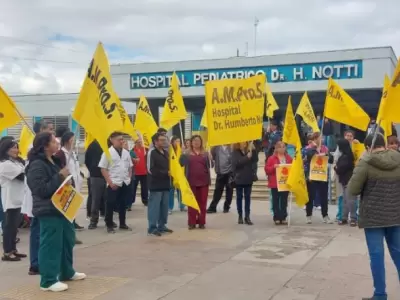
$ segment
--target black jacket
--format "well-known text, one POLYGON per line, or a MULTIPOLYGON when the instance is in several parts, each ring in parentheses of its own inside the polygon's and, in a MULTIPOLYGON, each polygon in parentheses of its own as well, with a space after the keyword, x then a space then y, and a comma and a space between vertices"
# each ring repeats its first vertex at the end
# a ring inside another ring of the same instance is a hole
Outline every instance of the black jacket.
POLYGON ((171 181, 169 173, 169 153, 165 149, 163 154, 155 148, 153 148, 148 153, 149 157, 148 162, 148 183, 150 191, 168 191, 171 186, 171 181))
POLYGON ((100 168, 98 167, 103 151, 98 142, 94 140, 89 146, 85 154, 85 164, 90 174, 90 177, 94 177, 98 178, 98 177, 102 178, 104 176, 102 176, 100 168))
POLYGON ((232 169, 234 176, 236 186, 237 185, 251 185, 255 176, 257 170, 256 168, 258 160, 258 156, 255 150, 253 150, 251 158, 248 158, 247 154, 243 154, 242 150, 234 150, 232 153, 232 169))
POLYGON ((341 155, 338 160, 336 164, 335 170, 338 176, 339 181, 343 186, 347 186, 348 183, 353 173, 354 167, 354 157, 347 155, 341 155))
POLYGON ((33 203, 33 207, 32 212, 35 217, 46 216, 62 216, 60 212, 55 208, 51 200, 52 196, 62 183, 64 179, 59 173, 60 169, 59 162, 55 156, 53 159, 56 164, 52 164, 43 154, 40 154, 35 157, 30 159, 27 172, 27 183, 32 193, 33 203))

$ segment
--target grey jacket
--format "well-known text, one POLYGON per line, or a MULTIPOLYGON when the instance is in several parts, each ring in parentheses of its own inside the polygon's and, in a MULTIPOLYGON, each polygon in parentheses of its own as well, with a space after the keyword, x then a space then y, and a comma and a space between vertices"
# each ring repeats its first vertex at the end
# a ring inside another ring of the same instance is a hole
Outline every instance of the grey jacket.
MULTIPOLYGON (((218 153, 220 149, 223 146, 216 146, 211 148, 211 151, 210 151, 215 164, 215 172, 218 174, 222 174, 221 170, 219 157, 218 153)), ((229 146, 227 146, 227 150, 230 155, 231 157, 232 155, 232 148, 229 146)), ((232 166, 231 168, 231 173, 232 171, 232 166)), ((230 159, 232 160, 232 158, 230 159)), ((230 162, 232 163, 232 161, 230 162)))
POLYGON ((385 227, 400 226, 400 152, 390 150, 382 151, 364 155, 357 164, 355 168, 352 176, 348 184, 348 192, 352 195, 361 195, 359 214, 359 228, 380 228, 385 227))

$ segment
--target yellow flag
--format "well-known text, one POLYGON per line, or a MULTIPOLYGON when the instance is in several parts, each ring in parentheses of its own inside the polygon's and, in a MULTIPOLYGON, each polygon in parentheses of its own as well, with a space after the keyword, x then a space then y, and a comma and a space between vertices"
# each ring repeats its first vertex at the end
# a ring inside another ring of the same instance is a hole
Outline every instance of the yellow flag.
POLYGON ((187 206, 195 209, 200 212, 200 209, 187 180, 184 173, 184 170, 179 163, 179 158, 176 154, 174 150, 171 145, 169 150, 170 160, 170 171, 171 175, 176 183, 177 187, 180 189, 182 197, 182 203, 187 206))
POLYGON ((385 74, 384 82, 384 86, 383 90, 377 118, 377 125, 378 123, 381 128, 383 128, 386 138, 387 137, 392 135, 392 121, 390 120, 386 120, 383 118, 383 114, 385 110, 386 102, 387 100, 388 90, 390 87, 391 83, 390 78, 386 75, 385 74))
POLYGON ((95 140, 89 133, 86 133, 85 135, 84 148, 86 151, 87 149, 91 143, 95 140))
POLYGON ((201 119, 200 126, 207 128, 208 127, 207 118, 207 109, 205 108, 201 119))
POLYGON ((120 100, 116 94, 116 98, 118 99, 118 107, 121 117, 123 124, 123 129, 121 130, 122 132, 127 134, 132 137, 133 140, 137 140, 138 138, 138 136, 129 117, 124 108, 121 101, 120 100))
POLYGON ((299 134, 297 128, 296 122, 294 117, 293 110, 291 102, 291 96, 289 96, 286 112, 284 124, 284 128, 282 141, 285 143, 295 146, 297 146, 300 142, 301 144, 299 134))
POLYGON ((107 57, 103 47, 102 43, 99 43, 89 67, 83 84, 80 93, 73 115, 74 120, 84 128, 92 137, 98 141, 105 154, 110 158, 109 148, 107 142, 111 133, 118 131, 122 131, 123 127, 122 119, 118 109, 119 100, 113 88, 111 78, 109 65, 107 57))
POLYGON ((187 114, 182 95, 179 88, 179 84, 178 79, 175 72, 174 72, 171 79, 171 85, 165 103, 162 115, 161 117, 160 126, 168 130, 178 123, 182 120, 186 119, 187 114))
POLYGON ((312 106, 308 97, 307 92, 305 92, 302 97, 296 112, 296 114, 300 115, 305 123, 312 128, 313 132, 320 132, 320 131, 312 106))
POLYGON ((273 118, 274 114, 274 110, 275 111, 279 109, 279 107, 274 97, 269 85, 267 81, 266 80, 265 87, 266 106, 266 113, 267 117, 272 118, 273 118))
POLYGON ((18 114, 16 106, 12 99, 8 96, 6 92, 0 87, 0 132, 4 130, 17 124, 20 120, 21 119, 19 114, 18 114))
POLYGON ((137 109, 134 128, 139 131, 143 137, 144 146, 147 148, 150 146, 152 137, 158 131, 158 127, 154 119, 149 106, 147 99, 142 95, 140 99, 137 109))
POLYGON ((19 141, 19 146, 20 154, 23 159, 27 159, 27 156, 29 148, 32 144, 35 137, 35 135, 27 125, 23 125, 20 136, 19 141))
POLYGON ((298 145, 296 151, 296 152, 289 174, 288 178, 286 183, 289 188, 290 192, 294 193, 296 203, 299 207, 303 207, 309 201, 308 196, 307 186, 305 177, 305 173, 301 153, 301 147, 302 146, 298 145))
POLYGON ((325 117, 330 119, 353 127, 363 131, 366 131, 370 122, 370 119, 368 115, 341 87, 331 78, 329 78, 328 88, 325 102, 324 115, 325 117))
POLYGON ((205 85, 206 104, 208 128, 208 142, 210 147, 220 145, 236 143, 259 139, 262 133, 265 83, 265 75, 261 74, 244 79, 231 79, 207 81, 205 85))
POLYGON ((385 97, 386 99, 384 108, 381 114, 382 120, 387 120, 394 123, 400 123, 400 115, 399 111, 400 97, 400 58, 395 70, 393 78, 389 87, 387 90, 385 97))

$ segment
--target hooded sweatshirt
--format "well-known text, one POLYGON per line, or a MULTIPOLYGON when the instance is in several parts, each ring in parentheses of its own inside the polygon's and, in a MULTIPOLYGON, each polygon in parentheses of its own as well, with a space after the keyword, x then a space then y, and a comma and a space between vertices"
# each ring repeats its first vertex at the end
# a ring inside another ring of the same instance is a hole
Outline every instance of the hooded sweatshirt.
POLYGON ((400 226, 400 153, 392 150, 385 150, 373 153, 367 153, 363 156, 355 167, 353 175, 350 180, 348 186, 348 192, 352 195, 361 195, 359 214, 359 228, 379 228, 396 226, 400 226))

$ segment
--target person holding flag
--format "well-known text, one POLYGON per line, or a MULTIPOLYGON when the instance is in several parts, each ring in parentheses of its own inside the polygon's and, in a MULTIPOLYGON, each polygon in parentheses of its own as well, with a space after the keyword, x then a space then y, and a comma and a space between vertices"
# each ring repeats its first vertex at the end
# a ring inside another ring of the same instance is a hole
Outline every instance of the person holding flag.
MULTIPOLYGON (((182 195, 178 185, 177 178, 173 178, 171 173, 171 182, 172 180, 171 187, 169 197, 169 214, 172 214, 172 212, 174 208, 175 196, 174 198, 175 191, 176 191, 178 202, 180 208, 180 212, 185 210, 185 206, 182 202, 182 195)), ((181 156, 181 142, 179 137, 175 136, 174 135, 171 139, 169 152, 171 154, 173 150, 174 152, 178 158, 181 156)))

